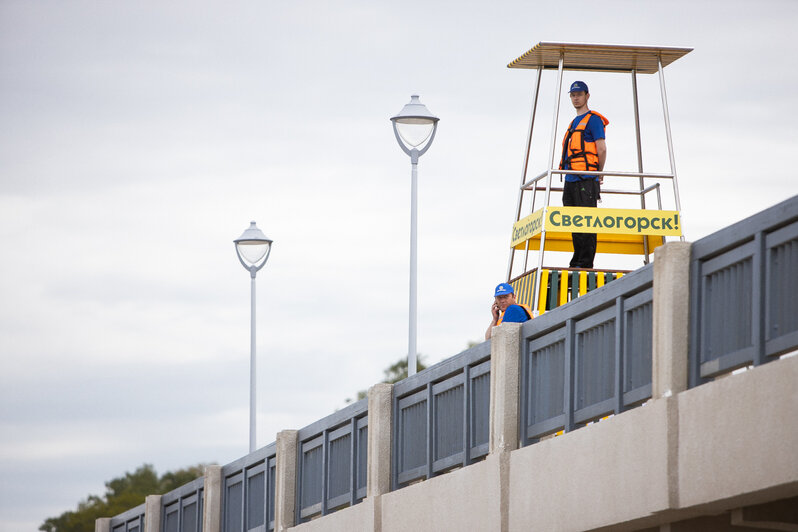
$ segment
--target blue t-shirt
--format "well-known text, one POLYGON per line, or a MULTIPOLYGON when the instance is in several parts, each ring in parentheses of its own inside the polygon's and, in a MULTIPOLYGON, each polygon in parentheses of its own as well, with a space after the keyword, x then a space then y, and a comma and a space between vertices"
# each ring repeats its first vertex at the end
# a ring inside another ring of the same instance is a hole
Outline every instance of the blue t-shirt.
MULTIPOLYGON (((599 117, 594 114, 590 118, 583 134, 583 138, 585 142, 594 142, 600 139, 605 139, 605 131, 604 124, 600 117, 599 117)), ((571 182, 576 181, 580 181, 583 176, 586 179, 593 177, 598 181, 598 176, 588 176, 590 175, 581 176, 574 174, 566 174, 565 180, 571 182)), ((587 113, 583 113, 575 118, 573 122, 574 126, 578 125, 587 113)), ((570 169, 570 164, 566 161, 564 169, 570 169)))
POLYGON ((529 318, 526 311, 519 305, 510 305, 505 311, 503 316, 502 323, 522 323, 528 321, 529 318))

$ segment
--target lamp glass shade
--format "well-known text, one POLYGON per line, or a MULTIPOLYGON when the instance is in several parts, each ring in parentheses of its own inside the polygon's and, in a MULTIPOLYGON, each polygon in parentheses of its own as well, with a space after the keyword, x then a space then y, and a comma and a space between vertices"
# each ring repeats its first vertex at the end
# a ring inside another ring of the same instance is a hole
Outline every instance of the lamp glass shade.
POLYGON ((272 242, 244 240, 236 243, 237 248, 243 260, 250 265, 255 265, 263 259, 263 258, 268 252, 272 242))
POLYGON ((396 120, 396 127, 400 137, 409 147, 416 148, 424 143, 430 136, 434 128, 434 122, 428 120, 423 122, 416 118, 414 122, 396 120))

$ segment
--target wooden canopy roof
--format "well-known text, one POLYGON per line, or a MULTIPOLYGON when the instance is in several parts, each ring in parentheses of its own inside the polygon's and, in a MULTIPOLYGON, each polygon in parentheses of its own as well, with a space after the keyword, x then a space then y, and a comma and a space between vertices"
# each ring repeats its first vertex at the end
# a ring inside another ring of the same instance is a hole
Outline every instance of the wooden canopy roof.
POLYGON ((690 52, 693 48, 634 45, 541 42, 528 51, 508 64, 508 68, 545 69, 558 69, 560 54, 563 54, 563 69, 568 70, 619 72, 630 72, 635 69, 638 73, 658 73, 658 57, 661 58, 663 68, 690 52))

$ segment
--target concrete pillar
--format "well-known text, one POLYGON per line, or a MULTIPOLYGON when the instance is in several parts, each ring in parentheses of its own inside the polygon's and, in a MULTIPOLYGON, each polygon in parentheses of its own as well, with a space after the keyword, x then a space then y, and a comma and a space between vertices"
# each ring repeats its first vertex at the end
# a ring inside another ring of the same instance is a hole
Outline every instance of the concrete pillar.
POLYGON ((690 285, 689 277, 691 244, 687 242, 672 242, 657 248, 655 252, 653 290, 653 342, 652 365, 652 398, 667 397, 687 389, 688 381, 688 368, 690 285))
POLYGON ((99 518, 95 520, 95 532, 110 532, 110 526, 111 518, 99 518))
POLYGON ((521 323, 508 323, 493 328, 491 343, 490 422, 489 452, 511 451, 518 448, 519 389, 520 371, 519 373, 521 327, 521 323))
POLYGON ((161 495, 148 495, 145 499, 144 530, 144 532, 160 532, 161 528, 161 495))
POLYGON ((367 462, 367 497, 389 493, 391 484, 392 416, 392 384, 380 383, 371 387, 368 391, 368 439, 367 462))
POLYGON ((296 485, 298 430, 283 430, 277 434, 276 445, 275 514, 275 532, 284 532, 295 524, 296 485))
POLYGON ((203 524, 203 532, 221 532, 221 511, 222 489, 222 467, 218 465, 210 465, 205 467, 204 480, 203 524))

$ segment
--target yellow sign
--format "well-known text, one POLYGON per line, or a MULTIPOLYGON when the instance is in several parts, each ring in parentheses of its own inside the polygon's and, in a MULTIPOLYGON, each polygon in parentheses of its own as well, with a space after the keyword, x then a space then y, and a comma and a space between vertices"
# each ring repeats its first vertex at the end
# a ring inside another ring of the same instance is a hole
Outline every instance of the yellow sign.
POLYGON ((626 209, 613 209, 582 207, 546 207, 516 222, 513 227, 511 247, 515 247, 544 230, 554 233, 588 233, 634 235, 681 236, 680 216, 678 211, 626 209))
POLYGON ((544 211, 546 209, 541 209, 520 220, 513 225, 512 244, 512 248, 541 232, 542 228, 544 211))

